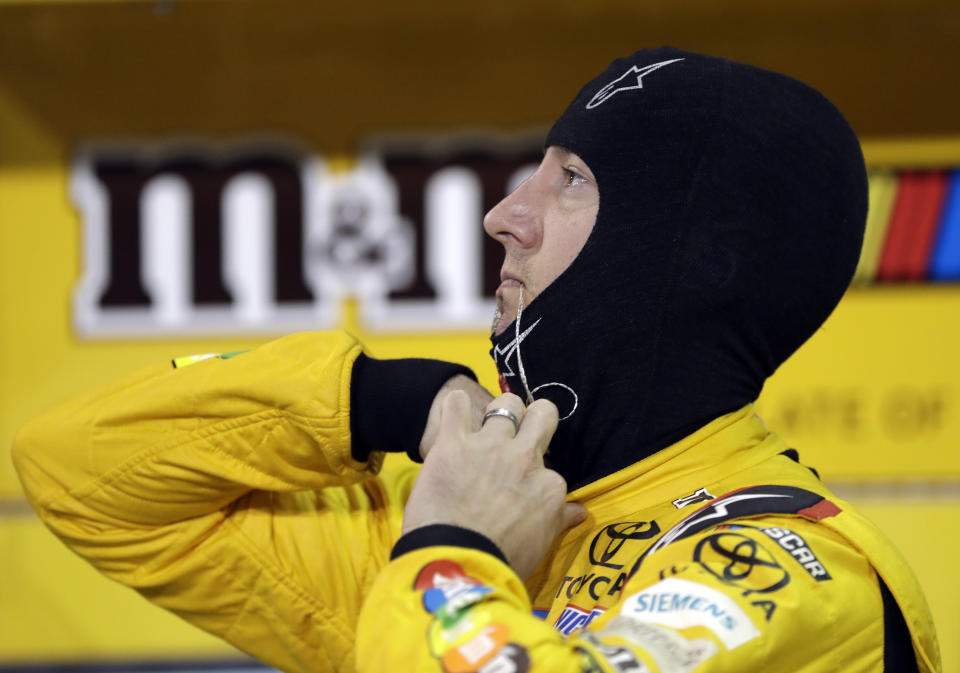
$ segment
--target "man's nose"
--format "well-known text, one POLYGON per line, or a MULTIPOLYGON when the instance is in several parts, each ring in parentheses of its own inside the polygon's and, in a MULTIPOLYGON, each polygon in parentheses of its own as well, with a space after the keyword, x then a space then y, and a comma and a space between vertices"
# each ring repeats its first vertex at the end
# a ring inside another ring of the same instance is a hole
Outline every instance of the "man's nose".
POLYGON ((509 251, 511 247, 524 249, 537 247, 540 239, 540 218, 535 199, 528 182, 523 184, 502 200, 486 214, 483 223, 486 233, 501 243, 509 251))

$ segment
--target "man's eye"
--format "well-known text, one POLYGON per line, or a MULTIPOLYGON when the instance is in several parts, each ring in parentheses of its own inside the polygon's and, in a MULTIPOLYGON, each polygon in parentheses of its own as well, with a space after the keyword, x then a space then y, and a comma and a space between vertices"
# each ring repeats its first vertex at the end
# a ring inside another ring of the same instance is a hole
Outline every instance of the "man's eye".
POLYGON ((564 169, 566 178, 565 182, 566 186, 572 186, 581 184, 587 181, 587 178, 569 169, 564 169))

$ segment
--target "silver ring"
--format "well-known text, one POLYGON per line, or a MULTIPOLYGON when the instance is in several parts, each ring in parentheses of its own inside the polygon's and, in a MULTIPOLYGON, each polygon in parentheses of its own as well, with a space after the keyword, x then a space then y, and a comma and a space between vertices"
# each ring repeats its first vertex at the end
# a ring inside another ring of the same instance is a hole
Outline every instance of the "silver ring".
POLYGON ((485 424, 487 420, 493 417, 505 417, 513 423, 515 430, 515 434, 519 431, 520 421, 518 417, 511 411, 505 408, 495 408, 485 412, 481 425, 485 424))

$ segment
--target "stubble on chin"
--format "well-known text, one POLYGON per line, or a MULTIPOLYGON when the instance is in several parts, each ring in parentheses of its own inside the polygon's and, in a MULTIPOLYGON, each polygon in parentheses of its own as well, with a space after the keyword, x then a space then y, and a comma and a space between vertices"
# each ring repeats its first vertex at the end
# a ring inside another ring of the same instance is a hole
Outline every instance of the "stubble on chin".
POLYGON ((490 331, 491 338, 497 336, 497 328, 504 313, 503 298, 498 296, 490 331))

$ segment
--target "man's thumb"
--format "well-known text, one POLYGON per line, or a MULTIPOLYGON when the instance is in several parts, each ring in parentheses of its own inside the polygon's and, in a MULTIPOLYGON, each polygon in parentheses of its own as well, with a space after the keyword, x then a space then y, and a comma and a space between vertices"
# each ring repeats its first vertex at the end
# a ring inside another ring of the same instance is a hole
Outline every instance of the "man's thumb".
POLYGON ((581 503, 566 503, 564 510, 564 520, 563 529, 565 530, 581 523, 588 517, 588 511, 581 503))

